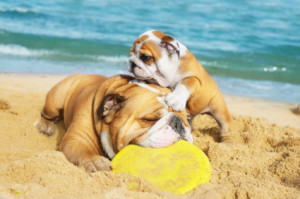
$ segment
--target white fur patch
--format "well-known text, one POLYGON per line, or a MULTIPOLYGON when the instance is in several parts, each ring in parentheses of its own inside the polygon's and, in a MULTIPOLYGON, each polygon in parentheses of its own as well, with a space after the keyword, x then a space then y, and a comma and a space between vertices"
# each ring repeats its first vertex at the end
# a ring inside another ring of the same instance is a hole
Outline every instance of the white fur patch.
POLYGON ((40 120, 35 122, 34 125, 40 133, 46 134, 46 135, 50 136, 54 134, 57 128, 55 123, 53 122, 49 122, 45 123, 41 118, 40 120))
POLYGON ((157 132, 159 128, 160 129, 162 126, 166 125, 169 120, 173 115, 173 113, 169 113, 163 117, 159 120, 151 127, 147 133, 151 134, 157 132))
POLYGON ((150 86, 149 85, 142 82, 141 82, 135 81, 137 82, 131 82, 129 83, 134 83, 141 87, 145 88, 151 91, 156 93, 160 93, 160 91, 150 86))
POLYGON ((188 127, 184 126, 184 127, 186 131, 186 135, 185 133, 184 139, 191 143, 193 143, 193 136, 192 136, 190 127, 188 127))
POLYGON ((135 74, 135 76, 139 76, 140 79, 149 79, 153 78, 153 76, 156 72, 157 71, 156 66, 155 64, 150 65, 150 66, 143 63, 136 54, 130 57, 130 61, 136 64, 136 67, 143 71, 144 72, 138 72, 135 70, 137 69, 131 69, 130 65, 128 70, 134 74, 135 74), (137 72, 137 75, 136 73, 137 72))
POLYGON ((160 53, 162 53, 162 57, 157 61, 157 65, 158 69, 163 76, 164 80, 164 81, 161 80, 161 82, 166 82, 163 84, 162 84, 157 80, 160 84, 161 86, 166 87, 172 87, 177 82, 174 82, 174 79, 177 73, 178 68, 180 64, 180 60, 177 56, 173 56, 170 58, 166 50, 164 50, 160 53))
POLYGON ((154 35, 153 32, 156 30, 152 30, 148 31, 142 34, 141 36, 146 35, 149 37, 144 41, 150 40, 156 43, 156 44, 160 44, 161 43, 161 39, 154 35))
MULTIPOLYGON (((140 35, 140 37, 144 35, 146 35, 149 37, 144 41, 150 40, 154 42, 159 45, 161 43, 161 39, 154 35, 153 32, 156 30, 150 30, 140 35)), ((187 47, 174 38, 174 41, 170 42, 175 46, 178 44, 179 47, 180 57, 185 56, 187 51, 187 47)), ((137 53, 139 51, 138 49, 137 53)))
POLYGON ((100 135, 100 139, 101 141, 102 147, 107 155, 108 155, 111 160, 116 154, 113 149, 112 142, 110 134, 106 131, 102 131, 100 135))
POLYGON ((137 143, 141 146, 146 147, 152 147, 157 148, 167 146, 178 140, 179 134, 178 134, 172 130, 172 129, 168 124, 168 122, 173 115, 173 113, 169 113, 163 117, 159 120, 149 129, 147 133, 142 136, 148 137, 144 141, 137 143))
POLYGON ((177 85, 172 93, 168 94, 165 99, 167 104, 172 107, 175 111, 183 111, 190 96, 190 92, 186 87, 186 86, 180 83, 180 84, 177 85))
POLYGON ((137 55, 141 48, 143 44, 143 42, 138 44, 137 44, 135 48, 135 55, 137 55))
POLYGON ((186 55, 187 54, 187 50, 188 50, 186 46, 181 43, 177 40, 176 40, 179 46, 180 50, 180 57, 182 57, 186 55))

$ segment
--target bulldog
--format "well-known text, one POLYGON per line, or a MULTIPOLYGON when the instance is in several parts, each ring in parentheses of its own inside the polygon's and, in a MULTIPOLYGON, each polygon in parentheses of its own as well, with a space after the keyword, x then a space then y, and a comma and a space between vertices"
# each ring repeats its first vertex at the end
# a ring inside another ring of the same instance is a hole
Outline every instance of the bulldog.
POLYGON ((159 87, 158 85, 146 85, 139 83, 130 83, 133 77, 121 75, 117 75, 109 78, 97 75, 88 75, 76 74, 66 78, 55 85, 48 93, 46 97, 45 104, 41 112, 41 120, 35 125, 40 132, 50 136, 56 131, 56 122, 63 119, 64 124, 66 131, 60 144, 60 149, 65 155, 68 160, 78 166, 86 169, 87 171, 92 172, 99 170, 111 170, 111 164, 110 160, 123 148, 129 144, 136 144, 141 146, 158 148, 167 146, 181 139, 191 142, 193 141, 185 110, 177 113, 167 106, 163 99, 163 94, 171 92, 169 89, 159 87))
POLYGON ((130 59, 129 70, 137 79, 145 81, 149 83, 154 83, 164 87, 170 87, 173 91, 166 96, 165 100, 167 104, 177 111, 181 111, 187 108, 187 111, 190 115, 190 122, 194 116, 200 113, 207 112, 211 114, 216 120, 220 127, 220 137, 221 141, 230 141, 229 127, 230 119, 227 107, 223 96, 216 83, 197 60, 193 54, 181 43, 170 36, 158 31, 147 31, 141 35, 134 41, 132 49, 130 51, 130 59))

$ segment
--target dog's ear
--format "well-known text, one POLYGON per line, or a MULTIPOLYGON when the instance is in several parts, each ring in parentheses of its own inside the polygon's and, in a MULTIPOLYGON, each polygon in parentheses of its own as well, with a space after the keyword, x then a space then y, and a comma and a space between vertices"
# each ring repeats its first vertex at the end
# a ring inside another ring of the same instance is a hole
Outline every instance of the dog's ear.
POLYGON ((117 110, 119 110, 121 106, 123 101, 125 101, 124 97, 117 94, 107 94, 103 99, 100 105, 97 110, 97 115, 99 120, 103 120, 104 122, 109 123, 112 121, 117 110))
POLYGON ((130 50, 130 56, 133 56, 135 52, 136 45, 137 45, 146 40, 148 37, 147 35, 142 35, 142 36, 135 40, 133 44, 133 46, 130 50))
POLYGON ((174 54, 175 53, 177 53, 178 57, 180 57, 180 47, 177 41, 172 37, 168 35, 165 35, 162 39, 160 44, 162 48, 164 48, 168 51, 168 55, 170 56, 174 54))
POLYGON ((136 46, 139 42, 137 39, 133 44, 133 46, 130 50, 130 56, 133 56, 134 55, 136 46))

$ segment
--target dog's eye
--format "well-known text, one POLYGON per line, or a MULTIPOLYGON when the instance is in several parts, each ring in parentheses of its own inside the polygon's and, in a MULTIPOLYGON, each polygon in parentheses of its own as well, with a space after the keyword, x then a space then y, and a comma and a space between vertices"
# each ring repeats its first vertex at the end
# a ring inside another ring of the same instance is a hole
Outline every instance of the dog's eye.
POLYGON ((153 119, 143 118, 141 120, 149 122, 153 122, 157 121, 157 119, 153 119))
POLYGON ((152 57, 145 54, 142 54, 140 57, 141 60, 144 61, 149 61, 152 57))
POLYGON ((152 117, 146 116, 140 119, 143 121, 148 122, 156 122, 158 119, 154 117, 150 116, 152 117))

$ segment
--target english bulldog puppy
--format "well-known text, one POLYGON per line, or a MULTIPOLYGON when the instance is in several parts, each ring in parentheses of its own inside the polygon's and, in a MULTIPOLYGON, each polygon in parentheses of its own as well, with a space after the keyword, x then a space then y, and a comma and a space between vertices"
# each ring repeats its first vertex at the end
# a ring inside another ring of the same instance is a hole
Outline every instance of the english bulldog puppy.
POLYGON ((60 144, 60 149, 65 155, 68 160, 78 166, 84 168, 88 171, 93 172, 99 170, 111 170, 111 164, 110 160, 123 148, 129 144, 136 144, 141 146, 158 148, 167 146, 181 139, 191 142, 193 141, 185 110, 180 112, 175 112, 169 108, 162 99, 162 93, 170 93, 169 89, 159 87, 158 85, 146 85, 138 83, 128 83, 134 78, 129 76, 117 75, 109 78, 97 75, 88 75, 76 74, 66 78, 58 83, 48 92, 45 103, 41 113, 41 120, 35 125, 40 132, 50 136, 56 131, 55 123, 62 119, 63 120, 66 131, 60 144))
POLYGON ((223 96, 216 83, 197 60, 193 54, 187 49, 187 47, 172 37, 161 32, 152 30, 153 31, 148 31, 139 36, 139 38, 134 41, 133 46, 130 52, 130 57, 129 72, 133 73, 136 78, 150 83, 154 83, 164 87, 171 88, 173 91, 166 96, 165 100, 167 104, 177 111, 182 111, 186 107, 191 118, 200 113, 208 111, 216 120, 220 127, 220 137, 221 141, 230 141, 229 127, 230 119, 227 107, 223 96))

